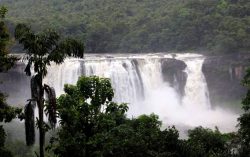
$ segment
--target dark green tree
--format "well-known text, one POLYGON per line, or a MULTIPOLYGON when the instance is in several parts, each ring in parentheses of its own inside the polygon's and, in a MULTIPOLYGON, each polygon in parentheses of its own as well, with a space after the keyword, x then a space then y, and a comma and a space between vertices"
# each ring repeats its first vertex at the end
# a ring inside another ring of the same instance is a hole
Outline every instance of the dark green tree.
POLYGON ((7 48, 10 43, 10 36, 6 25, 4 19, 7 12, 7 8, 3 7, 0 7, 0 72, 3 72, 7 70, 12 67, 17 59, 17 58, 8 55, 8 50, 7 48))
MULTIPOLYGON (((7 47, 10 39, 8 30, 4 21, 5 15, 7 11, 8 10, 4 7, 0 7, 0 72, 4 72, 6 71, 13 66, 16 59, 15 57, 12 57, 8 55, 7 47)), ((17 115, 21 113, 21 109, 16 108, 12 107, 9 106, 6 101, 6 96, 2 93, 0 91, 0 122, 5 122, 5 123, 9 122, 13 119, 17 117, 17 115)), ((7 150, 4 146, 6 137, 6 134, 4 130, 2 125, 0 125, 0 156, 3 157, 8 157, 12 156, 11 152, 7 150)))
POLYGON ((190 149, 190 155, 193 157, 209 157, 213 156, 218 157, 230 157, 231 155, 229 144, 231 137, 229 134, 221 134, 217 127, 214 132, 213 130, 201 127, 198 127, 188 131, 188 138, 187 142, 188 146, 190 149))
POLYGON ((240 156, 243 157, 247 157, 250 153, 250 69, 248 69, 244 78, 242 82, 244 86, 248 88, 248 89, 247 93, 245 97, 242 101, 243 106, 242 107, 245 112, 245 113, 241 115, 238 119, 239 123, 238 125, 239 127, 239 132, 238 130, 241 139, 240 156))
POLYGON ((108 52, 167 52, 173 50, 207 50, 206 52, 229 53, 243 51, 247 52, 250 48, 250 33, 249 28, 250 22, 249 18, 250 0, 162 0, 158 1, 146 0, 128 0, 124 1, 110 0, 106 1, 94 0, 79 0, 43 1, 35 2, 32 0, 24 0, 20 1, 12 0, 1 0, 2 3, 7 5, 11 8, 10 15, 10 22, 15 23, 21 21, 28 22, 38 30, 42 28, 55 28, 64 34, 81 38, 86 37, 86 51, 95 53, 108 52), (24 6, 29 9, 29 13, 24 11, 24 6))
POLYGON ((65 85, 64 89, 66 94, 61 95, 58 100, 58 112, 60 120, 60 127, 57 136, 51 139, 52 146, 47 147, 60 157, 67 157, 71 156, 78 157, 95 157, 99 156, 108 157, 128 157, 132 156, 141 157, 180 157, 187 156, 185 151, 188 150, 184 141, 178 140, 179 136, 178 132, 174 127, 161 130, 161 122, 156 114, 147 115, 142 115, 137 118, 128 119, 125 114, 128 109, 127 104, 119 104, 112 102, 112 99, 114 95, 112 87, 109 79, 93 76, 91 77, 80 77, 76 85, 65 85))
POLYGON ((179 134, 177 130, 173 127, 169 127, 161 131, 161 121, 159 121, 158 116, 154 114, 149 115, 142 115, 137 118, 133 119, 128 119, 125 124, 120 125, 116 127, 110 132, 108 137, 110 142, 106 144, 112 145, 105 150, 104 157, 118 157, 116 156, 125 157, 135 156, 138 157, 184 157, 182 156, 188 157, 188 153, 185 152, 186 148, 186 144, 183 141, 179 140, 179 134))
POLYGON ((15 31, 15 37, 23 47, 25 52, 26 58, 28 61, 25 71, 28 76, 31 76, 31 70, 33 67, 34 75, 31 79, 31 89, 32 97, 29 102, 26 106, 25 111, 25 118, 26 138, 26 142, 28 146, 34 144, 34 129, 34 108, 37 104, 39 117, 36 121, 40 136, 39 138, 40 150, 40 157, 44 157, 44 150, 45 134, 48 129, 55 127, 56 121, 56 98, 54 89, 43 83, 43 79, 46 75, 48 66, 53 62, 57 64, 61 64, 67 56, 79 57, 83 57, 84 47, 83 43, 76 40, 70 38, 63 40, 60 38, 59 34, 54 31, 50 30, 45 31, 40 33, 36 33, 32 32, 31 28, 23 24, 17 24, 15 31), (44 110, 48 116, 49 124, 44 122, 44 110), (45 105, 44 94, 46 92, 48 96, 48 101, 45 105))
POLYGON ((105 149, 104 144, 108 142, 108 137, 109 133, 112 129, 118 125, 124 123, 125 119, 125 113, 128 108, 126 104, 121 104, 119 105, 111 101, 114 95, 112 87, 109 79, 94 76, 92 77, 80 77, 78 81, 76 86, 72 85, 65 85, 64 89, 66 94, 60 96, 58 100, 58 111, 60 119, 60 123, 61 127, 58 133, 58 137, 55 142, 56 144, 53 150, 55 154, 61 157, 73 156, 76 157, 83 157, 98 156, 102 154, 105 149))

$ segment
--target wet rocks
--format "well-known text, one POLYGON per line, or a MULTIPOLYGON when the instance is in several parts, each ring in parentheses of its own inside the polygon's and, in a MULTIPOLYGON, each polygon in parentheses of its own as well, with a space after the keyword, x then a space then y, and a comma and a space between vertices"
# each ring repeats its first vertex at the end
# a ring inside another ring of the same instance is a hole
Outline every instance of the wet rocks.
POLYGON ((203 72, 205 76, 207 82, 210 95, 210 99, 212 103, 212 104, 216 104, 218 102, 227 102, 241 100, 245 94, 246 92, 246 88, 242 86, 241 81, 243 78, 245 74, 245 70, 250 66, 250 54, 233 54, 231 55, 215 56, 211 57, 207 57, 204 62, 202 69, 203 72))
POLYGON ((184 71, 187 65, 183 61, 171 58, 165 58, 167 59, 162 59, 161 64, 163 77, 164 81, 169 83, 170 85, 170 86, 174 87, 181 96, 183 96, 185 93, 184 89, 185 89, 186 82, 187 78, 187 74, 184 71))

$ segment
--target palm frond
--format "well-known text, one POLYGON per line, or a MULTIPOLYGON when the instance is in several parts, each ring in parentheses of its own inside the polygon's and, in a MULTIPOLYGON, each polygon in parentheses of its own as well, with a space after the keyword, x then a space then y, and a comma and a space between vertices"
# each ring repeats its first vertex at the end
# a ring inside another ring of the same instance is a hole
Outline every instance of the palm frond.
POLYGON ((56 104, 56 96, 54 88, 49 86, 45 84, 44 87, 46 94, 47 92, 48 98, 48 103, 47 103, 45 111, 48 116, 48 119, 50 124, 52 128, 55 128, 56 122, 57 124, 57 119, 56 104))

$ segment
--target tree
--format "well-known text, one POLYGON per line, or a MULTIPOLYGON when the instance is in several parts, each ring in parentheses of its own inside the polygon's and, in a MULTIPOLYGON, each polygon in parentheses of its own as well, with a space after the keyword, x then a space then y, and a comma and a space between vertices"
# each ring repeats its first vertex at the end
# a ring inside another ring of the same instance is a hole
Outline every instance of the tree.
POLYGON ((125 123, 114 128, 108 135, 110 143, 108 144, 113 146, 108 148, 103 156, 108 157, 128 157, 132 156, 141 157, 181 157, 183 156, 188 157, 188 155, 185 151, 185 145, 179 138, 179 134, 175 127, 169 127, 161 131, 161 123, 158 116, 154 114, 148 115, 142 115, 137 118, 132 119, 128 119, 125 123))
POLYGON ((5 15, 7 12, 7 8, 3 7, 0 7, 0 72, 2 72, 6 71, 13 66, 17 58, 13 57, 14 56, 9 56, 8 53, 7 47, 10 41, 10 36, 4 20, 5 16, 5 15))
POLYGON ((27 65, 25 69, 26 75, 31 76, 31 70, 33 67, 34 75, 31 79, 31 92, 32 97, 29 102, 26 106, 25 111, 25 118, 26 138, 26 142, 28 146, 34 144, 34 107, 36 104, 38 108, 39 118, 37 118, 37 126, 39 130, 40 138, 39 136, 40 152, 40 157, 44 157, 44 152, 45 132, 49 129, 55 127, 56 121, 56 98, 54 89, 43 83, 43 79, 46 75, 48 66, 53 62, 57 64, 61 64, 67 56, 79 57, 83 58, 84 47, 83 43, 73 39, 68 38, 64 40, 60 39, 59 34, 54 31, 50 30, 45 31, 40 33, 36 33, 32 32, 31 28, 23 24, 18 24, 15 29, 15 37, 23 47, 26 53, 26 57, 28 61, 27 65), (49 124, 44 123, 44 110, 48 116, 49 124), (46 92, 48 96, 48 101, 45 105, 44 94, 46 92))
POLYGON ((57 156, 62 157, 74 156, 75 157, 94 157, 98 156, 109 157, 128 157, 132 156, 141 157, 181 157, 186 155, 186 144, 182 141, 178 139, 179 137, 178 131, 173 127, 161 131, 161 122, 156 114, 146 115, 142 115, 137 118, 127 119, 125 114, 128 109, 127 104, 118 104, 111 101, 114 95, 112 87, 109 79, 93 76, 91 77, 80 77, 76 85, 65 85, 65 94, 61 95, 58 100, 58 113, 60 120, 60 127, 56 137, 51 138, 51 145, 47 148, 54 152, 57 156))
POLYGON ((222 52, 231 52, 246 51, 250 49, 250 37, 249 28, 250 22, 249 18, 250 0, 162 0, 158 1, 146 0, 129 0, 123 1, 111 0, 107 1, 93 0, 76 0, 44 1, 34 2, 31 0, 24 0, 20 1, 12 0, 1 0, 2 3, 8 5, 11 9, 10 20, 11 24, 20 21, 28 22, 38 30, 42 28, 51 27, 55 28, 64 34, 71 35, 75 37, 86 37, 86 51, 94 53, 127 52, 167 52, 173 50, 206 50, 222 52), (29 12, 23 11, 24 7, 29 8, 29 12))
MULTIPOLYGON (((12 119, 16 118, 20 113, 21 115, 22 109, 17 108, 9 106, 6 102, 6 98, 4 94, 2 93, 0 93, 0 122, 4 122, 7 123, 12 121, 12 119)), ((0 125, 0 156, 3 157, 11 157, 12 155, 12 153, 3 146, 5 146, 6 134, 2 125, 0 125)))
POLYGON ((217 127, 215 131, 201 127, 198 127, 188 131, 189 139, 188 137, 187 144, 189 145, 190 151, 192 157, 209 157, 213 156, 220 157, 227 157, 231 156, 231 154, 229 144, 230 136, 226 134, 221 134, 217 127))
POLYGON ((60 96, 58 100, 58 112, 60 119, 60 128, 58 133, 58 137, 54 143, 56 143, 53 148, 55 154, 61 157, 71 156, 78 157, 83 157, 97 156, 102 154, 105 149, 104 144, 108 143, 109 134, 114 127, 121 124, 126 120, 125 113, 128 108, 126 104, 121 104, 119 105, 111 101, 114 95, 112 87, 109 79, 94 76, 92 77, 80 77, 78 81, 76 86, 72 85, 65 85, 64 89, 66 94, 60 96))
POLYGON ((238 119, 239 122, 238 127, 239 125, 239 129, 238 131, 241 139, 240 156, 243 157, 247 157, 250 152, 250 70, 249 68, 246 72, 246 74, 242 82, 244 86, 248 88, 248 89, 247 93, 245 97, 242 101, 243 106, 242 107, 245 112, 245 113, 241 115, 238 119))
MULTIPOLYGON (((5 7, 1 7, 0 10, 0 72, 4 72, 6 71, 13 66, 16 59, 15 57, 8 56, 7 46, 9 42, 9 34, 6 26, 4 20, 7 10, 5 7)), ((0 122, 9 122, 13 119, 17 117, 17 115, 21 113, 21 109, 16 108, 12 107, 9 106, 6 101, 6 96, 2 93, 0 91, 0 122)), ((5 132, 2 125, 0 125, 0 156, 3 157, 8 157, 12 156, 11 152, 9 151, 4 147, 6 136, 5 132)))

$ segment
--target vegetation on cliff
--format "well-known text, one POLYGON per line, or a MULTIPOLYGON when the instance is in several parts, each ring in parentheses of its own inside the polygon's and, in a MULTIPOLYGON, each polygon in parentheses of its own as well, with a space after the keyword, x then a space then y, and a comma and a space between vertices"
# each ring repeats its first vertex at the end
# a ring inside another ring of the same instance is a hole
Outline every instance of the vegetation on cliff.
POLYGON ((59 0, 42 1, 26 0, 2 0, 1 3, 7 6, 10 11, 8 18, 10 25, 14 28, 14 24, 21 22, 31 24, 34 30, 40 30, 46 28, 52 28, 63 34, 86 40, 86 52, 93 52, 97 53, 106 52, 155 52, 177 50, 209 50, 215 52, 230 52, 249 51, 250 47, 250 31, 249 27, 250 23, 250 0, 152 0, 101 0, 59 0))

